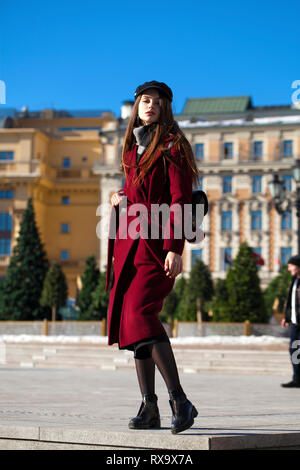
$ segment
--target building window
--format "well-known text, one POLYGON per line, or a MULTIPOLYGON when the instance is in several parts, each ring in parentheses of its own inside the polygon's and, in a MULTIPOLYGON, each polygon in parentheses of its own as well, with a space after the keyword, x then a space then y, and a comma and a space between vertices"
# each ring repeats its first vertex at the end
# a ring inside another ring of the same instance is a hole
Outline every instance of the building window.
POLYGON ((202 190, 203 188, 203 177, 198 177, 198 183, 194 188, 193 186, 193 191, 196 190, 202 190))
POLYGON ((223 193, 231 193, 232 191, 232 177, 230 176, 226 176, 224 177, 223 178, 223 193))
POLYGON ((0 151, 0 161, 10 161, 14 160, 14 152, 10 151, 0 151))
POLYGON ((225 271, 229 269, 232 263, 232 249, 230 248, 221 248, 221 271, 225 271))
POLYGON ((292 184, 293 176, 291 175, 283 175, 283 185, 285 189, 287 192, 291 192, 292 190, 292 184))
POLYGON ((61 250, 61 260, 65 261, 69 260, 69 251, 67 250, 61 250))
POLYGON ((259 261, 263 262, 261 254, 262 254, 262 249, 259 247, 254 247, 256 248, 252 248, 253 252, 254 252, 256 264, 259 271, 261 269, 262 265, 259 261))
POLYGON ((287 210, 289 211, 285 211, 282 215, 281 222, 281 229, 284 230, 292 229, 292 212, 291 210, 287 210))
POLYGON ((261 159, 263 155, 263 142, 261 141, 255 141, 253 151, 254 159, 261 159))
MULTIPOLYGON (((10 255, 11 253, 11 239, 6 238, 0 238, 0 255, 10 255)), ((1 237, 1 233, 0 236, 1 237)))
POLYGON ((280 263, 283 264, 287 264, 287 263, 289 259, 292 255, 292 248, 290 247, 282 247, 280 251, 280 263))
POLYGON ((63 168, 66 169, 70 168, 71 166, 71 159, 69 157, 65 157, 64 159, 63 157, 63 168))
POLYGON ((261 230, 262 228, 262 212, 260 211, 252 211, 251 214, 251 230, 261 230))
POLYGON ((232 211, 222 211, 221 216, 221 229, 224 230, 232 230, 232 211))
POLYGON ((12 190, 0 190, 0 199, 13 199, 14 195, 14 191, 12 190))
POLYGON ((283 157, 292 157, 293 155, 293 141, 291 140, 284 140, 283 143, 283 157))
POLYGON ((252 177, 252 192, 255 193, 261 193, 262 189, 262 176, 261 176, 256 175, 252 177))
POLYGON ((232 159, 233 157, 233 143, 231 142, 227 142, 225 143, 224 144, 224 159, 232 159))
POLYGON ((12 221, 12 215, 8 213, 0 213, 0 255, 10 255, 11 251, 11 241, 12 221))
POLYGON ((195 144, 195 156, 196 160, 203 160, 204 158, 204 144, 202 143, 199 143, 195 144))
POLYGON ((0 231, 11 231, 12 229, 12 215, 8 213, 0 213, 0 231))
POLYGON ((202 260, 202 249, 194 249, 196 250, 192 250, 192 267, 198 258, 201 262, 202 260))
POLYGON ((66 205, 70 204, 70 197, 68 196, 63 196, 62 199, 62 204, 65 205, 66 205))
POLYGON ((62 223, 61 226, 61 232, 64 233, 69 233, 70 231, 70 227, 69 223, 62 223))

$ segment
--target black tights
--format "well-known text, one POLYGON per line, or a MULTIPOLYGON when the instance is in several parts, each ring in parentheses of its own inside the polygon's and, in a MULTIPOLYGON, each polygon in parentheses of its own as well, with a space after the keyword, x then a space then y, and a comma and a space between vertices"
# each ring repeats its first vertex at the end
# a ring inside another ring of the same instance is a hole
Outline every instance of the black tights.
POLYGON ((176 362, 170 342, 158 342, 147 346, 151 355, 151 356, 144 359, 139 359, 135 358, 136 369, 140 388, 142 395, 154 394, 155 390, 155 365, 157 366, 166 384, 169 394, 176 392, 182 394, 184 394, 181 387, 176 362))

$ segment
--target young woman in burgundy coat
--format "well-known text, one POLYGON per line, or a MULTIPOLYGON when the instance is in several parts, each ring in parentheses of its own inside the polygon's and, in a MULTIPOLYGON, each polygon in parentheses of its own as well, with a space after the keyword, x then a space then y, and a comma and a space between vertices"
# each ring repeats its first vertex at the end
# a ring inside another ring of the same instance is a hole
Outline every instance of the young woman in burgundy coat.
POLYGON ((167 204, 171 208, 173 204, 183 210, 184 204, 192 204, 192 185, 198 181, 198 172, 191 146, 174 120, 171 104, 173 97, 171 89, 164 83, 153 81, 139 86, 135 93, 135 102, 124 139, 121 168, 126 177, 124 188, 111 196, 112 209, 120 209, 126 200, 126 213, 118 217, 119 223, 115 239, 109 239, 106 281, 106 291, 110 280, 110 268, 113 257, 113 273, 108 310, 108 345, 118 343, 120 349, 133 350, 138 380, 142 396, 142 403, 136 417, 129 422, 129 428, 134 429, 160 428, 160 417, 155 390, 155 365, 159 369, 168 389, 173 417, 170 431, 175 434, 191 427, 197 414, 197 410, 187 398, 181 385, 175 360, 170 342, 158 315, 162 308, 164 299, 172 291, 176 277, 182 270, 182 256, 185 240, 183 225, 181 238, 176 237, 176 224, 181 224, 185 217, 180 218, 176 211, 170 211, 168 220, 169 232, 158 222, 160 228, 159 237, 151 238, 151 230, 144 237, 145 224, 137 225, 135 237, 128 233, 128 227, 138 216, 130 214, 130 205, 140 203, 147 209, 146 218, 146 227, 154 223, 150 208, 152 204, 167 204))

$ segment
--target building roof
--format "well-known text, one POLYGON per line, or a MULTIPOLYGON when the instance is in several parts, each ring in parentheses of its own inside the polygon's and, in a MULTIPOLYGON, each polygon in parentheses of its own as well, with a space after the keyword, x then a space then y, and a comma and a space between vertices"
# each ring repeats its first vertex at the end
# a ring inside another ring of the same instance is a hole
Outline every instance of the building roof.
POLYGON ((2 119, 8 117, 14 118, 16 113, 16 109, 14 108, 4 108, 0 107, 0 119, 2 119))
POLYGON ((66 110, 46 109, 39 111, 31 111, 25 108, 21 111, 16 113, 18 118, 22 119, 26 118, 33 119, 46 119, 69 118, 102 118, 107 113, 112 114, 112 111, 102 110, 66 110))
POLYGON ((13 126, 13 119, 9 117, 5 117, 1 118, 0 116, 0 129, 8 128, 12 128, 13 126))
POLYGON ((182 114, 187 115, 217 114, 234 113, 240 113, 252 108, 251 96, 238 96, 234 97, 205 98, 187 98, 182 114))

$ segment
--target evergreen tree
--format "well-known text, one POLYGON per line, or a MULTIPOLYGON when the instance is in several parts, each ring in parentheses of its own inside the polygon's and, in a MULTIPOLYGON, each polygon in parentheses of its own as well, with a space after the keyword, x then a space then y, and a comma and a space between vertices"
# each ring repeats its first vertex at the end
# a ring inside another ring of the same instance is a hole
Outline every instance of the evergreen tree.
POLYGON ((0 307, 0 319, 5 320, 34 320, 43 318, 44 310, 40 305, 39 301, 41 294, 45 277, 49 267, 49 263, 47 259, 45 251, 41 242, 38 230, 36 224, 32 200, 30 197, 20 225, 20 229, 6 273, 6 277, 1 286, 0 307))
POLYGON ((227 300, 228 300, 229 295, 227 290, 226 281, 225 279, 217 279, 215 289, 215 294, 213 299, 211 303, 211 308, 213 312, 213 321, 227 321, 226 314, 226 312, 224 317, 224 311, 226 311, 227 300))
POLYGON ((267 315, 262 292, 260 288, 260 280, 258 275, 258 271, 255 259, 253 255, 253 251, 245 241, 240 246, 239 251, 230 269, 227 274, 226 281, 226 287, 228 294, 226 305, 221 308, 221 314, 224 320, 234 322, 242 322, 246 320, 253 322, 263 322, 267 321, 267 315))
POLYGON ((181 300, 184 296, 185 291, 188 280, 182 276, 182 277, 175 282, 174 289, 177 298, 177 302, 174 314, 175 319, 180 317, 180 298, 181 300))
POLYGON ((190 273, 190 277, 185 286, 183 296, 178 307, 179 313, 179 319, 182 321, 197 321, 197 304, 200 304, 200 309, 203 320, 207 315, 206 303, 211 300, 214 292, 214 288, 211 274, 207 266, 202 261, 197 259, 194 264, 190 273))
POLYGON ((183 297, 186 284, 187 284, 187 281, 183 276, 176 280, 173 288, 171 292, 167 297, 164 302, 162 310, 159 314, 159 317, 162 322, 168 323, 172 323, 174 319, 180 317, 180 311, 179 309, 180 305, 180 301, 183 297))
POLYGON ((282 313, 284 305, 288 293, 288 289, 291 281, 292 276, 291 275, 287 268, 287 265, 281 265, 279 273, 268 285, 264 292, 264 298, 267 311, 270 317, 271 316, 274 303, 275 299, 278 299, 278 311, 282 313))
POLYGON ((50 268, 47 273, 45 279, 41 296, 40 302, 42 306, 51 308, 51 320, 53 321, 57 320, 57 312, 60 307, 64 307, 66 303, 68 292, 67 284, 65 276, 61 269, 60 265, 58 263, 54 263, 50 268))
POLYGON ((174 288, 173 288, 169 295, 165 298, 163 305, 162 311, 160 312, 159 317, 161 321, 170 324, 172 324, 174 319, 177 306, 178 302, 178 298, 174 288))
POLYGON ((96 266, 95 256, 92 255, 87 258, 85 270, 83 275, 81 279, 82 283, 82 287, 78 295, 79 317, 80 320, 89 320, 93 314, 92 295, 96 288, 99 280, 100 273, 96 266))
POLYGON ((289 288, 292 277, 291 273, 287 270, 287 265, 283 265, 280 269, 280 277, 277 290, 277 297, 279 300, 278 310, 282 312, 285 304, 288 293, 289 288))
POLYGON ((89 320, 101 320, 106 318, 109 301, 109 291, 105 292, 106 272, 101 273, 100 271, 98 283, 95 289, 91 295, 92 299, 91 308, 88 308, 89 320))

